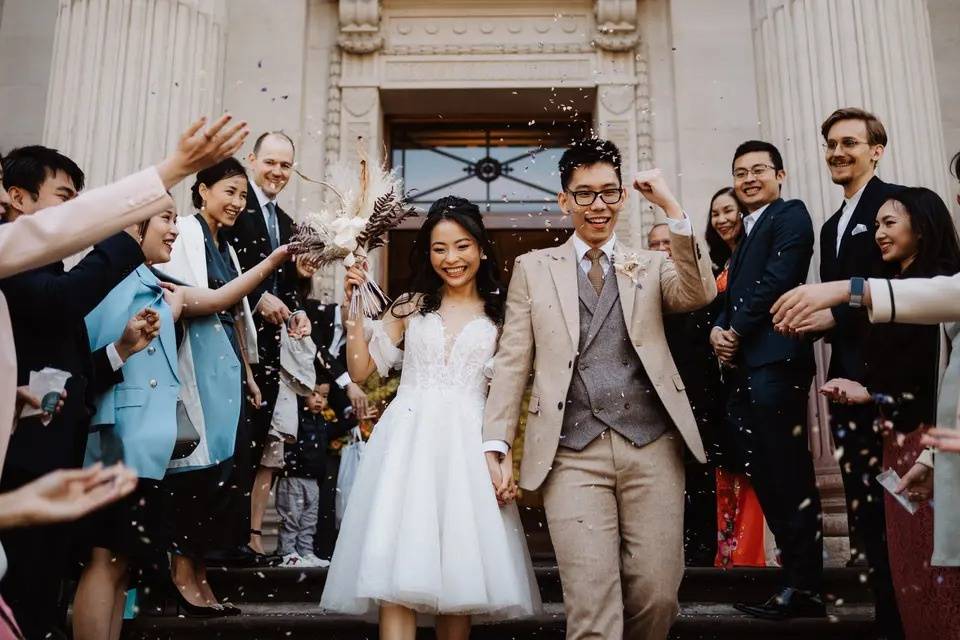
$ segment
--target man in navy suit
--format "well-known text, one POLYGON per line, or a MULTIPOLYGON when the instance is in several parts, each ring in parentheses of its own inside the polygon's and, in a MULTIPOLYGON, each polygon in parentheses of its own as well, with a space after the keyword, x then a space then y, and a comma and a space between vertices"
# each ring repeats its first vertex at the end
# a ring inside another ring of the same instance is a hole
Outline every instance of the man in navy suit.
MULTIPOLYGON (((884 182, 875 174, 888 140, 885 128, 876 116, 859 108, 842 108, 832 113, 821 126, 826 163, 834 183, 843 186, 843 204, 824 224, 820 233, 820 281, 825 282, 861 277, 892 277, 890 267, 884 263, 874 236, 877 211, 891 194, 902 187, 884 182)), ((841 455, 839 461, 845 490, 852 556, 855 561, 865 557, 870 567, 870 582, 876 601, 876 618, 886 637, 893 639, 903 636, 890 570, 886 543, 883 488, 874 479, 882 470, 883 435, 874 427, 872 407, 830 403, 831 428, 834 443, 841 455)), ((823 334, 832 347, 827 379, 843 378, 864 382, 863 340, 868 333, 869 323, 865 310, 843 304, 816 313, 806 324, 806 333, 823 334)))
POLYGON ((809 341, 776 333, 769 310, 778 297, 806 280, 814 245, 813 225, 804 203, 798 200, 785 201, 779 196, 785 175, 781 154, 773 144, 749 140, 736 149, 733 164, 734 188, 746 211, 743 221, 746 234, 731 258, 727 294, 709 340, 733 383, 726 413, 736 428, 737 442, 765 515, 780 549, 783 568, 783 588, 762 604, 738 604, 736 608, 756 616, 771 619, 825 616, 821 597, 823 553, 821 508, 807 436, 807 400, 814 370, 812 346, 809 341))
MULTIPOLYGON (((291 262, 281 267, 249 296, 258 336, 259 364, 252 366, 255 380, 261 392, 264 405, 251 416, 254 435, 251 459, 258 468, 248 470, 252 480, 251 499, 251 536, 248 544, 235 551, 228 559, 242 563, 262 564, 266 562, 260 532, 273 474, 272 464, 259 465, 270 427, 270 423, 279 388, 280 330, 285 323, 295 335, 309 335, 311 328, 309 319, 301 308, 299 278, 295 264, 291 262)), ((281 132, 267 132, 258 137, 248 158, 250 176, 246 209, 231 229, 223 229, 236 252, 241 268, 246 271, 254 267, 278 246, 289 242, 293 232, 293 220, 277 203, 277 198, 286 186, 293 171, 295 148, 290 137, 281 132)))

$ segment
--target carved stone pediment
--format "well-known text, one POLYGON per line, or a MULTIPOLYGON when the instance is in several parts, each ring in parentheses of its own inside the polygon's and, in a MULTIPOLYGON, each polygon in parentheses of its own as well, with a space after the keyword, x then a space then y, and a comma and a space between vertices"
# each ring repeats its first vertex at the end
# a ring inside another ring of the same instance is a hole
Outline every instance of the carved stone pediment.
POLYGON ((380 5, 379 0, 339 0, 339 17, 340 33, 338 37, 338 44, 345 51, 356 54, 368 54, 382 49, 384 41, 380 31, 380 5))
POLYGON ((619 52, 630 50, 637 46, 640 38, 637 21, 637 0, 595 0, 596 33, 593 41, 597 47, 604 50, 619 52))

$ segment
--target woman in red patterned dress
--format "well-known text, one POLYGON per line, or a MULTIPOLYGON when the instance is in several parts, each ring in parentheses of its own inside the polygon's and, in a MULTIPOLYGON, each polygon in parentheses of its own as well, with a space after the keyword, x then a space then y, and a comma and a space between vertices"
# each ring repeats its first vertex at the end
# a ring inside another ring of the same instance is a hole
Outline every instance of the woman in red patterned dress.
MULTIPOLYGON (((764 529, 764 518, 758 499, 744 470, 744 464, 728 437, 729 424, 717 425, 717 447, 714 453, 717 464, 716 475, 718 544, 714 566, 726 568, 737 566, 765 566, 764 529)), ((713 305, 719 305, 727 286, 729 259, 743 235, 742 210, 732 188, 726 187, 715 193, 710 202, 710 215, 706 236, 717 279, 718 298, 713 305)), ((726 393, 721 393, 722 401, 726 400, 726 393)))

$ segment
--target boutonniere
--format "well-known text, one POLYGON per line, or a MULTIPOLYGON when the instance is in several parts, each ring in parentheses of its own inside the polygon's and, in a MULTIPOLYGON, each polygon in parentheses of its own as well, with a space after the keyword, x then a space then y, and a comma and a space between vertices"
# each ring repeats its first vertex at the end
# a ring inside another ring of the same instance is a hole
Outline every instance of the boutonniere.
POLYGON ((636 288, 641 288, 641 280, 645 277, 649 260, 648 258, 642 258, 638 253, 629 253, 631 254, 615 255, 614 267, 616 271, 628 277, 634 284, 636 288))

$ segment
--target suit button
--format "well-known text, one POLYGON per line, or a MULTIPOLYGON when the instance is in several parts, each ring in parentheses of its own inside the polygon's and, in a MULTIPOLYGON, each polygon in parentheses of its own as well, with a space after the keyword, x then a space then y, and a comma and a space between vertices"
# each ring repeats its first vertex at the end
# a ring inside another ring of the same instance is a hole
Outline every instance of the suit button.
POLYGON ((568 362, 568 368, 572 368, 572 360, 568 362))
POLYGON ((149 386, 152 388, 156 388, 158 384, 157 380, 155 379, 150 379, 149 382, 149 386))
POLYGON ((558 410, 562 410, 563 408, 563 404, 564 403, 560 402, 558 404, 558 410))
POLYGON ((602 408, 595 408, 594 411, 595 414, 599 414, 602 410, 602 408))
POLYGON ((147 348, 147 351, 148 355, 152 355, 156 352, 156 348, 153 346, 151 346, 147 348))

